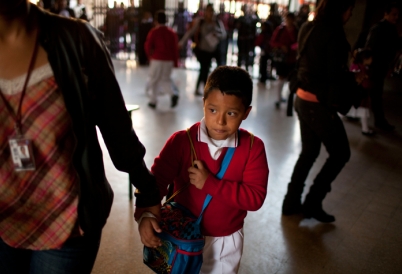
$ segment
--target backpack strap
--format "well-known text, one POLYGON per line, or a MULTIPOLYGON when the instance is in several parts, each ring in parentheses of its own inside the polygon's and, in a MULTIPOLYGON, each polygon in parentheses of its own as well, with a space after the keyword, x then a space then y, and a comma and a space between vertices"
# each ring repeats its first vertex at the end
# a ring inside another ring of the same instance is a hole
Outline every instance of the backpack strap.
MULTIPOLYGON (((224 157, 221 167, 219 171, 216 175, 217 178, 222 179, 230 163, 236 148, 230 147, 227 151, 224 157)), ((194 145, 192 141, 189 128, 187 128, 186 131, 190 143, 191 149, 191 159, 192 165, 194 168, 194 160, 197 160, 197 157, 194 145)), ((190 183, 188 183, 182 187, 172 194, 172 196, 167 199, 165 203, 169 202, 170 201, 176 196, 190 185, 190 183)), ((250 137, 250 151, 252 147, 254 140, 254 134, 250 132, 249 131, 250 137)), ((205 207, 206 207, 205 202, 210 195, 209 194, 204 202, 205 207)), ((240 129, 238 133, 240 139, 240 129)), ((211 196, 211 198, 209 200, 213 198, 211 196)), ((209 201, 207 204, 208 205, 209 201)))
POLYGON ((225 155, 220 169, 217 175, 215 176, 219 179, 222 179, 233 156, 234 152, 236 148, 232 147, 229 147, 225 155))
POLYGON ((204 212, 206 208, 210 202, 212 198, 213 197, 209 194, 207 194, 206 198, 205 198, 203 206, 200 214, 198 218, 197 219, 196 224, 199 225, 200 225, 203 215, 204 212))
MULTIPOLYGON (((194 168, 194 160, 197 160, 197 157, 193 142, 192 141, 190 133, 190 129, 188 128, 187 127, 186 132, 190 143, 191 151, 191 163, 194 168)), ((166 203, 168 203, 170 201, 181 192, 187 188, 188 186, 189 188, 190 183, 188 183, 179 189, 168 198, 165 202, 166 203)))

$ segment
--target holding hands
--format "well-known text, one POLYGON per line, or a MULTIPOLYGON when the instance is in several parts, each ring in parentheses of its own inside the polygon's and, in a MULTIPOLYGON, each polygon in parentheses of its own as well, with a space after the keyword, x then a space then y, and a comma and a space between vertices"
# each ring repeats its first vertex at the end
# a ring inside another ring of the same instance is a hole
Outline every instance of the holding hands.
POLYGON ((156 233, 161 233, 162 231, 160 227, 158 222, 160 218, 160 205, 155 206, 144 209, 143 213, 139 221, 138 228, 142 243, 146 246, 151 248, 155 248, 162 245, 161 240, 157 237, 156 233))
POLYGON ((193 185, 198 189, 202 189, 205 183, 205 182, 208 177, 210 173, 208 169, 204 167, 201 161, 195 159, 194 163, 194 167, 190 167, 188 170, 189 174, 190 182, 193 185))

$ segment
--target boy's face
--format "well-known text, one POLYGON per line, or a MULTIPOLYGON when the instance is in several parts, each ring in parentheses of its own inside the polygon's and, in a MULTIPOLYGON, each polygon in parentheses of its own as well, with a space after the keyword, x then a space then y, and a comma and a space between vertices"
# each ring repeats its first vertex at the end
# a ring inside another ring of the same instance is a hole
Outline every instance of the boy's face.
POLYGON ((246 109, 241 99, 233 95, 222 94, 220 90, 215 89, 211 91, 206 99, 204 99, 204 113, 205 121, 209 136, 213 139, 218 140, 224 140, 237 131, 242 121, 246 119, 251 109, 251 106, 246 109))

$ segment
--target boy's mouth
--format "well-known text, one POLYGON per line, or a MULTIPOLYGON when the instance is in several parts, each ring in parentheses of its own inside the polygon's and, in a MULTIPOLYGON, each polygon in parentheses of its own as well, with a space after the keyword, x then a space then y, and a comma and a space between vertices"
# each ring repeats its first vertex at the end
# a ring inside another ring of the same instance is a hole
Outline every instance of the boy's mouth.
POLYGON ((226 132, 225 130, 215 129, 214 128, 214 132, 219 133, 217 134, 222 134, 226 132))

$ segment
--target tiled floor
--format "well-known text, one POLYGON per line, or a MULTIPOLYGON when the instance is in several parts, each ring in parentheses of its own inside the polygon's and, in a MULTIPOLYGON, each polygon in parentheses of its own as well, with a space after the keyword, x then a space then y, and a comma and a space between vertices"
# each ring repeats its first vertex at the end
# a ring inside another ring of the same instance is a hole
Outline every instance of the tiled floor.
MULTIPOLYGON (((274 108, 276 81, 263 86, 256 83, 254 89, 253 108, 250 117, 241 125, 261 138, 265 143, 270 169, 268 195, 262 208, 256 212, 250 212, 246 219, 245 230, 245 247, 240 270, 240 274, 301 273, 310 274, 333 273, 402 273, 402 101, 402 89, 400 83, 390 83, 384 97, 389 121, 397 127, 396 132, 388 133, 379 131, 375 137, 366 137, 361 134, 359 123, 344 122, 348 135, 352 152, 351 160, 332 184, 332 191, 324 201, 324 208, 337 217, 334 224, 322 224, 313 220, 304 220, 300 217, 281 217, 280 208, 293 167, 300 151, 300 138, 297 117, 286 117, 284 106, 279 110, 274 108), (389 90, 393 85, 394 91, 389 90)), ((168 96, 159 99, 157 110, 149 109, 144 90, 148 68, 136 67, 135 61, 115 61, 116 73, 127 104, 139 104, 141 108, 133 113, 133 125, 140 139, 147 149, 146 162, 149 167, 168 137, 175 131, 186 128, 202 118, 202 98, 193 96, 194 86, 198 75, 196 70, 174 70, 174 78, 181 92, 178 108, 170 109, 168 96)), ((104 156, 109 180, 116 193, 111 215, 104 230, 101 247, 93 272, 97 274, 122 273, 153 273, 142 264, 142 248, 137 231, 137 226, 133 219, 133 203, 128 200, 128 176, 114 168, 105 149, 104 156)), ((327 155, 324 147, 306 182, 308 186, 325 161, 327 155)))

